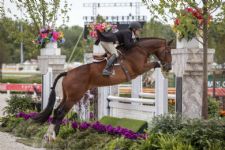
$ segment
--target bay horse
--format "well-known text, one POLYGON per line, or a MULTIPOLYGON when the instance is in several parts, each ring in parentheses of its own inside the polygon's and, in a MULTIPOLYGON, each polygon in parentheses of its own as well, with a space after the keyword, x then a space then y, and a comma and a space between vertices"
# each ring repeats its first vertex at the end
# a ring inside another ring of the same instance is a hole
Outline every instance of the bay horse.
MULTIPOLYGON (((121 83, 127 81, 127 75, 124 71, 121 66, 114 66, 115 75, 107 76, 102 76, 102 71, 106 65, 106 61, 102 61, 104 62, 86 64, 73 69, 67 72, 60 73, 56 78, 51 89, 49 100, 47 106, 43 111, 33 118, 33 120, 40 123, 44 123, 52 113, 54 107, 56 96, 55 90, 56 84, 60 77, 64 77, 62 81, 63 98, 61 102, 58 107, 54 111, 53 120, 49 127, 47 132, 45 136, 46 140, 56 139, 55 138, 59 131, 61 122, 64 117, 69 111, 73 106, 76 103, 82 98, 86 91, 92 88, 96 87, 113 85, 121 83)), ((171 63, 172 59, 171 54, 171 46, 172 41, 167 43, 165 39, 157 38, 141 38, 132 48, 124 52, 122 60, 123 64, 131 79, 135 78, 139 75, 153 68, 155 68, 160 64, 157 62, 148 62, 149 55, 155 55, 159 60, 162 66, 163 70, 168 72, 171 68, 171 63)))

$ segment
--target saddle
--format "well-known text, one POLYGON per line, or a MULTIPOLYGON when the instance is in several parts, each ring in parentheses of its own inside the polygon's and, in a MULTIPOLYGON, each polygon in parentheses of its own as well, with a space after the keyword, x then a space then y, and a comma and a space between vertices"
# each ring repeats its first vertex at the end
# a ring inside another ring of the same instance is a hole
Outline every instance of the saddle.
MULTIPOLYGON (((120 50, 118 50, 119 49, 121 49, 121 47, 120 47, 117 49, 118 55, 119 53, 119 55, 116 62, 114 63, 110 69, 110 70, 114 72, 114 66, 120 66, 125 74, 128 82, 129 80, 130 82, 131 78, 129 74, 128 69, 124 66, 123 62, 125 58, 123 52, 120 50)), ((111 56, 112 55, 104 50, 104 54, 103 52, 101 53, 94 53, 93 51, 93 62, 95 63, 99 63, 104 61, 108 61, 108 60, 111 56)))

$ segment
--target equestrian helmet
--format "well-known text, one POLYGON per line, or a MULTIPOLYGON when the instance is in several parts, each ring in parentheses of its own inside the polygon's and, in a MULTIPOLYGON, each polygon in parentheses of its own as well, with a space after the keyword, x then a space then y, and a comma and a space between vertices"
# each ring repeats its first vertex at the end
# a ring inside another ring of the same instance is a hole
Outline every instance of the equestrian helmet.
POLYGON ((136 30, 141 28, 141 24, 137 21, 134 21, 130 23, 128 28, 131 29, 136 29, 136 30))

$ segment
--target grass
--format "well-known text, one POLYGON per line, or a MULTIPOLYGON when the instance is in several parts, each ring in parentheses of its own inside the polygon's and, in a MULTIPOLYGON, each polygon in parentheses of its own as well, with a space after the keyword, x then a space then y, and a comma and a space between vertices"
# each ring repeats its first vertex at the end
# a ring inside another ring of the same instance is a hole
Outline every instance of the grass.
POLYGON ((36 73, 36 75, 30 74, 30 75, 28 74, 24 75, 26 74, 22 75, 18 76, 19 75, 14 76, 16 75, 7 75, 7 76, 3 74, 3 77, 0 81, 0 83, 41 83, 41 75, 37 75, 36 73))

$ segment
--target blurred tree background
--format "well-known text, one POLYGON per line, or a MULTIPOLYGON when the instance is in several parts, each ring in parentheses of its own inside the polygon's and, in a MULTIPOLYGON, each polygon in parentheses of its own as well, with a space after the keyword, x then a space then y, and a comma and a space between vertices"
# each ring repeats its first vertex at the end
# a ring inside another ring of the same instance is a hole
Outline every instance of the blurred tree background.
MULTIPOLYGON (((35 40, 38 33, 37 28, 35 24, 26 20, 8 18, 4 15, 4 11, 0 6, 0 62, 9 63, 20 63, 20 43, 23 39, 24 47, 24 55, 25 60, 36 59, 40 52, 40 51, 31 41, 35 40), (20 27, 21 23, 23 26, 23 32, 20 32, 20 27)), ((224 54, 225 48, 224 44, 225 38, 225 27, 224 29, 225 23, 224 14, 220 14, 222 21, 215 20, 210 24, 209 33, 209 48, 215 48, 216 50, 215 57, 215 61, 220 64, 225 63, 225 52, 224 54)), ((176 39, 176 36, 171 26, 155 20, 151 18, 151 20, 145 23, 142 34, 142 37, 157 37, 164 38, 168 40, 172 39, 176 39)), ((70 56, 81 33, 82 33, 83 27, 78 26, 74 26, 68 27, 64 25, 58 29, 64 32, 64 35, 66 40, 64 44, 61 48, 62 48, 62 54, 67 56, 67 61, 70 56)), ((83 54, 85 51, 85 42, 82 40, 80 40, 71 61, 83 61, 83 54)))

